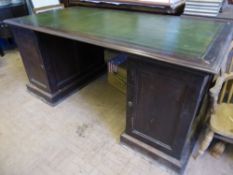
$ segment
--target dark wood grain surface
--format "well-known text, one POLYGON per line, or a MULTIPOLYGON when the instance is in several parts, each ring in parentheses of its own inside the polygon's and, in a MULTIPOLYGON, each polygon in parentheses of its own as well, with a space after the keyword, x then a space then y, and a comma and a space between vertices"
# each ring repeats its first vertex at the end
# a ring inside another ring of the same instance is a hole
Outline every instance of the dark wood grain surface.
POLYGON ((128 101, 132 102, 132 107, 128 109, 128 118, 126 118, 132 122, 127 122, 127 132, 131 135, 154 147, 159 149, 176 158, 181 159, 182 152, 191 127, 191 123, 197 115, 198 106, 202 98, 209 80, 209 75, 187 70, 183 70, 166 64, 166 65, 139 60, 131 58, 129 62, 128 80, 133 82, 128 84, 128 101))
POLYGON ((12 31, 20 52, 29 81, 27 87, 30 91, 39 96, 47 102, 51 104, 55 104, 60 100, 85 84, 102 73, 105 69, 104 54, 104 49, 100 47, 63 38, 18 27, 11 27, 12 31))
POLYGON ((59 10, 43 14, 35 15, 6 21, 6 23, 41 32, 51 34, 92 44, 104 47, 144 56, 154 59, 196 69, 218 74, 222 63, 222 57, 226 50, 232 34, 232 24, 213 20, 184 19, 177 17, 166 16, 135 12, 120 11, 116 10, 102 9, 82 7, 74 7, 63 10, 59 10))
POLYGON ((132 11, 143 12, 159 14, 174 15, 178 15, 182 14, 185 4, 176 4, 172 6, 170 6, 167 4, 154 4, 136 3, 131 2, 125 3, 108 3, 107 1, 105 2, 102 1, 97 3, 88 1, 76 0, 65 0, 65 5, 66 7, 79 6, 90 7, 103 8, 112 9, 123 10, 132 11))
POLYGON ((227 22, 209 19, 205 20, 157 15, 142 13, 102 9, 78 7, 31 16, 6 21, 11 27, 17 42, 29 80, 28 89, 50 103, 54 104, 65 97, 76 89, 83 87, 86 83, 102 72, 104 67, 104 47, 122 51, 128 55, 127 80, 127 102, 126 129, 121 138, 121 142, 140 150, 161 161, 167 162, 170 166, 180 173, 182 173, 192 151, 197 131, 195 125, 199 123, 198 118, 204 97, 208 90, 213 78, 213 73, 218 73, 221 67, 225 62, 224 58, 232 37, 232 25, 227 22))

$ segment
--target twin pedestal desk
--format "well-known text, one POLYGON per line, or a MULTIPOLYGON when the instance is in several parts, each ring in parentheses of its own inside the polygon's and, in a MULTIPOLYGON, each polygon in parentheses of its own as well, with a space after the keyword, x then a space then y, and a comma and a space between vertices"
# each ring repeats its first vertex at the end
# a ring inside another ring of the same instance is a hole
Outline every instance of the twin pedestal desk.
POLYGON ((29 80, 28 89, 50 103, 55 103, 73 91, 83 86, 106 69, 104 61, 104 48, 111 49, 128 54, 127 97, 126 128, 121 137, 121 142, 147 154, 161 162, 165 163, 182 174, 194 145, 197 122, 200 116, 202 104, 214 77, 226 66, 227 51, 231 41, 233 28, 231 24, 212 19, 204 20, 142 13, 83 7, 74 7, 61 10, 4 21, 10 25, 19 48, 29 80))

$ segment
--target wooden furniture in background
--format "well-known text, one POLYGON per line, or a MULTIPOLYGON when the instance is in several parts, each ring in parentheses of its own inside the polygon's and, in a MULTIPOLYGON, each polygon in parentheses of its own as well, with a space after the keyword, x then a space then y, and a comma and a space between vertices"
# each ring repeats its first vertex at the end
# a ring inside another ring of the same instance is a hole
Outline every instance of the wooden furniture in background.
MULTIPOLYGON (((8 40, 8 39, 12 38, 12 35, 8 27, 8 25, 4 24, 3 21, 4 20, 6 19, 18 17, 27 15, 28 14, 27 7, 25 3, 20 3, 18 4, 12 4, 5 6, 1 6, 0 9, 0 38, 8 40)), ((3 54, 3 50, 0 44, 0 50, 2 50, 2 56, 3 54)))
POLYGON ((77 6, 96 7, 105 8, 116 9, 127 10, 138 11, 156 13, 176 14, 180 14, 183 12, 185 1, 181 0, 175 0, 178 2, 173 4, 168 3, 171 1, 165 1, 162 3, 158 3, 150 1, 132 0, 96 0, 91 1, 85 0, 64 0, 64 3, 66 7, 73 6, 77 6))
POLYGON ((158 160, 165 163, 181 173, 184 169, 194 145, 199 113, 201 110, 202 102, 209 88, 214 75, 219 74, 221 68, 227 63, 223 56, 227 51, 232 35, 232 24, 214 20, 200 20, 189 18, 182 18, 144 13, 81 7, 73 7, 48 13, 9 20, 5 22, 11 26, 22 57, 29 80, 28 89, 48 102, 53 103, 59 101, 76 89, 84 86, 86 82, 95 76, 105 67, 104 60, 104 48, 122 52, 128 55, 126 129, 121 138, 121 142, 148 154, 158 160))

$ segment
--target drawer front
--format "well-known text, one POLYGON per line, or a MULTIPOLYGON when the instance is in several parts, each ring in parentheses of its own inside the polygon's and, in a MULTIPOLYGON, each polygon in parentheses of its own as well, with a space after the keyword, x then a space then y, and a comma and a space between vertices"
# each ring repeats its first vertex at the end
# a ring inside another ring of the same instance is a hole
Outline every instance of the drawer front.
POLYGON ((149 63, 144 63, 140 61, 136 61, 132 58, 130 58, 128 70, 128 94, 127 98, 128 102, 127 115, 127 127, 126 132, 130 135, 168 154, 177 158, 181 158, 182 152, 188 138, 191 127, 204 93, 204 90, 207 84, 209 76, 206 76, 174 68, 172 66, 160 65, 149 63))

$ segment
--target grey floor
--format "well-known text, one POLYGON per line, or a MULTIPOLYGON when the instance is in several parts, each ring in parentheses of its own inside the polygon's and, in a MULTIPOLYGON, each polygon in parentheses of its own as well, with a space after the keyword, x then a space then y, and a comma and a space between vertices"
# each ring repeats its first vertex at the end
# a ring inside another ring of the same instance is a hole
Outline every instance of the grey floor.
MULTIPOLYGON (((119 144, 119 136, 123 132, 125 124, 125 97, 107 83, 106 76, 101 77, 54 107, 49 106, 31 94, 26 91, 25 85, 28 81, 22 65, 20 57, 17 51, 12 51, 7 53, 5 57, 0 57, 0 175, 175 175, 175 173, 162 165, 135 151, 119 144)), ((217 159, 210 156, 208 152, 196 160, 191 158, 185 172, 186 175, 233 175, 233 148, 229 146, 223 156, 217 159)))

